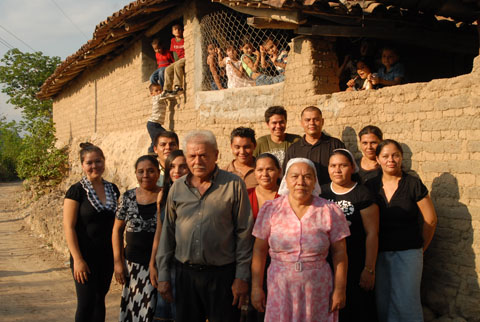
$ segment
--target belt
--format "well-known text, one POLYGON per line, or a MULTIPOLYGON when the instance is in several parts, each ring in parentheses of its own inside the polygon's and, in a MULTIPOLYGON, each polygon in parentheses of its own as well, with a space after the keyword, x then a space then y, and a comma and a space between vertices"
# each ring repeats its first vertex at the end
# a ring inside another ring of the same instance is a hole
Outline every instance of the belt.
POLYGON ((200 264, 182 263, 179 261, 175 259, 175 261, 176 265, 183 269, 187 270, 198 271, 216 271, 228 269, 234 267, 236 263, 234 262, 229 264, 223 265, 217 266, 219 265, 206 265, 200 264))
POLYGON ((284 268, 288 269, 292 269, 297 272, 301 272, 305 270, 319 269, 323 267, 327 262, 325 260, 319 261, 307 261, 287 262, 283 261, 275 260, 272 259, 271 265, 275 265, 284 268))

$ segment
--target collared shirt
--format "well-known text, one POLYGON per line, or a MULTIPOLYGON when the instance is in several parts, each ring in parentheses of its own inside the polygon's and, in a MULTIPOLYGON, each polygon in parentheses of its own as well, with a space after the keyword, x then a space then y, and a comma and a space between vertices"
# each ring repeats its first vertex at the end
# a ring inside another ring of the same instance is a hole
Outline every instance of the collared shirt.
POLYGON ((159 281, 170 281, 170 269, 173 258, 183 263, 219 266, 236 263, 236 278, 248 280, 250 276, 250 266, 254 239, 251 234, 253 227, 253 218, 246 188, 242 180, 238 176, 217 168, 214 171, 211 178, 211 185, 202 196, 189 182, 192 175, 185 176, 175 181, 171 188, 167 198, 166 213, 159 246, 156 257, 157 266, 159 271, 159 281))
POLYGON ((159 162, 160 174, 159 179, 157 181, 157 186, 162 187, 164 186, 165 173, 165 169, 159 162))
POLYGON ((235 160, 233 160, 228 166, 224 168, 224 170, 234 174, 241 178, 245 183, 248 190, 249 189, 258 185, 255 175, 254 171, 254 167, 251 167, 251 169, 247 171, 248 172, 244 175, 239 171, 236 169, 234 164, 235 160))
POLYGON ((285 154, 289 146, 301 139, 299 135, 287 133, 285 135, 285 140, 280 143, 276 143, 271 139, 271 135, 266 135, 261 137, 257 140, 257 144, 253 154, 254 158, 263 153, 270 153, 277 157, 281 167, 285 158, 285 154))
POLYGON ((330 155, 332 151, 338 148, 345 148, 344 143, 338 139, 322 133, 320 139, 313 145, 307 142, 304 135, 302 139, 292 144, 287 150, 283 166, 285 170, 287 164, 290 159, 299 157, 311 160, 316 166, 318 181, 320 185, 331 182, 328 172, 328 164, 330 155))
POLYGON ((392 81, 399 77, 403 79, 405 76, 405 70, 403 64, 399 62, 398 62, 393 65, 389 71, 386 70, 385 66, 381 66, 378 71, 378 76, 383 79, 385 80, 392 81))

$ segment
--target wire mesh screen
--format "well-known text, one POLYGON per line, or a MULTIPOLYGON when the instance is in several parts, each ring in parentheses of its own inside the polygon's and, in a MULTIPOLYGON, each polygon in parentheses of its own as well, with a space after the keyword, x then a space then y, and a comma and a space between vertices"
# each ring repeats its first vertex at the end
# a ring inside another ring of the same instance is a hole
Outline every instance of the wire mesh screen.
MULTIPOLYGON (((271 39, 277 46, 279 50, 289 50, 288 44, 293 35, 292 31, 273 29, 259 29, 252 27, 247 24, 247 16, 233 11, 222 10, 205 15, 201 21, 202 45, 202 49, 204 53, 203 70, 205 71, 202 84, 203 90, 210 90, 217 89, 215 85, 214 79, 207 63, 208 52, 207 48, 209 44, 213 44, 215 47, 220 49, 222 57, 226 57, 226 46, 234 46, 238 53, 239 59, 242 54, 242 47, 247 40, 252 44, 255 50, 259 50, 260 46, 264 44, 267 39, 271 39)), ((272 64, 271 67, 262 70, 263 74, 274 76, 279 74, 272 64)), ((222 85, 226 78, 224 75, 224 70, 217 65, 222 78, 222 85)), ((269 59, 267 54, 266 60, 269 59)))

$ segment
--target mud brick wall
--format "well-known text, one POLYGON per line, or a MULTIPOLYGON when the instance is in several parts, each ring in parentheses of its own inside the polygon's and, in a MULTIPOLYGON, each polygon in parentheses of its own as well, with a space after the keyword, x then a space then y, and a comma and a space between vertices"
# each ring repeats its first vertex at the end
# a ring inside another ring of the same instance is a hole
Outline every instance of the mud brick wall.
MULTIPOLYGON (((165 127, 175 130, 181 138, 191 129, 209 129, 217 135, 220 151, 219 165, 226 165, 232 158, 229 145, 229 134, 236 126, 251 126, 260 137, 268 132, 263 120, 263 113, 269 105, 284 105, 289 113, 288 132, 301 134, 300 111, 308 105, 315 105, 322 109, 325 119, 325 132, 342 139, 353 152, 360 156, 357 146, 357 132, 366 125, 375 124, 383 130, 386 137, 402 142, 405 152, 404 166, 419 175, 429 189, 439 218, 437 231, 431 246, 425 255, 424 275, 422 290, 423 302, 428 308, 431 317, 462 317, 468 321, 480 321, 480 181, 480 58, 476 59, 472 73, 458 77, 392 87, 374 91, 352 92, 338 92, 338 80, 335 75, 337 63, 331 39, 297 37, 292 40, 285 82, 275 85, 217 91, 201 91, 202 61, 207 57, 202 53, 199 23, 201 16, 196 4, 192 3, 185 11, 184 17, 186 62, 186 92, 175 100, 169 100, 165 127)), ((71 170, 63 185, 62 190, 80 178, 81 172, 78 157, 78 144, 87 139, 102 147, 107 159, 106 178, 118 184, 122 191, 135 185, 133 166, 135 159, 146 152, 150 141, 145 125, 151 110, 146 71, 153 64, 145 54, 145 43, 139 42, 113 60, 103 62, 89 70, 63 90, 54 100, 54 119, 57 129, 58 145, 70 144, 71 170)), ((60 230, 38 225, 44 231, 55 231, 56 246, 65 248, 60 230)), ((40 213, 34 221, 43 219, 40 213)), ((57 212, 61 217, 61 208, 57 212)))

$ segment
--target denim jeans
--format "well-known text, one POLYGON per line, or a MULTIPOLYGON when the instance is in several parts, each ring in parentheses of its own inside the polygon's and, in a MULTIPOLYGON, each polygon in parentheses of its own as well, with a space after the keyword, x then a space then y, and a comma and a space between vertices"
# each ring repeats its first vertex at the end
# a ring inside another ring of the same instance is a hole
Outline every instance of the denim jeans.
POLYGON ((163 128, 161 124, 149 121, 147 123, 147 130, 151 139, 151 144, 149 148, 148 149, 148 153, 153 153, 154 151, 153 146, 154 148, 154 140, 156 136, 162 132, 166 132, 165 128, 163 128))
MULTIPOLYGON (((154 314, 155 319, 159 319, 168 320, 168 319, 175 320, 176 318, 176 309, 175 302, 169 303, 163 299, 161 295, 157 293, 157 302, 155 312, 155 316, 154 314)), ((176 292, 175 283, 175 265, 172 265, 170 272, 172 294, 174 299, 176 292)))
POLYGON ((423 322, 423 313, 420 296, 420 288, 423 266, 423 250, 423 248, 400 251, 391 251, 379 252, 376 267, 376 283, 375 290, 378 314, 380 322, 423 322))
POLYGON ((285 75, 270 76, 268 75, 262 74, 258 76, 255 81, 257 86, 267 85, 279 83, 284 81, 285 79, 285 75))
POLYGON ((168 66, 164 67, 162 67, 158 68, 155 72, 154 71, 150 77, 150 82, 153 84, 159 84, 163 89, 165 78, 164 71, 168 66))

